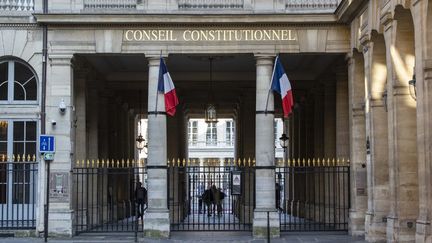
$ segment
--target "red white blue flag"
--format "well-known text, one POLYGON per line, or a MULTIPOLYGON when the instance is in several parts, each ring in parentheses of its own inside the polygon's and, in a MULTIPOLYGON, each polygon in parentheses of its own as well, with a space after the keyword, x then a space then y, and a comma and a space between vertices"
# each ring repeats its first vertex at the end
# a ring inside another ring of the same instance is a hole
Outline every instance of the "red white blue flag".
POLYGON ((292 106, 294 105, 292 90, 290 82, 285 72, 282 64, 279 59, 279 56, 277 56, 275 61, 274 68, 272 76, 271 90, 275 91, 281 95, 282 101, 282 105, 284 113, 284 117, 288 117, 292 110, 292 106))
POLYGON ((166 113, 171 116, 174 116, 176 111, 176 107, 178 104, 178 100, 173 82, 169 73, 168 72, 166 65, 162 57, 160 60, 160 66, 158 82, 158 91, 162 93, 164 93, 165 107, 166 113))

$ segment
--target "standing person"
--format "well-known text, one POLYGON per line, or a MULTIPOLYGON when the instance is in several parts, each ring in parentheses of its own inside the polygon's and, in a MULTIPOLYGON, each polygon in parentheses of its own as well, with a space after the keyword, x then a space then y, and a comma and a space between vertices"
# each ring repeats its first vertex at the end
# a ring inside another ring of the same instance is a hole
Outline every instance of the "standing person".
POLYGON ((214 200, 212 191, 210 190, 212 189, 206 189, 202 195, 202 200, 205 204, 207 208, 207 216, 210 217, 211 215, 212 204, 214 200))
POLYGON ((220 190, 217 189, 215 185, 212 185, 211 190, 213 197, 213 212, 215 212, 215 208, 217 210, 217 214, 220 216, 222 212, 222 206, 221 201, 222 203, 221 194, 220 190))
POLYGON ((144 204, 146 203, 147 199, 147 190, 143 187, 141 182, 137 182, 137 186, 135 191, 135 195, 137 206, 138 219, 139 218, 143 219, 144 209, 144 204))
POLYGON ((199 210, 199 214, 203 213, 202 212, 203 200, 203 194, 205 190, 204 191, 205 187, 204 189, 204 184, 201 182, 198 187, 198 196, 199 210))
POLYGON ((276 193, 275 191, 276 195, 276 208, 277 210, 281 210, 280 203, 280 194, 281 188, 279 184, 280 183, 276 183, 275 187, 276 193))

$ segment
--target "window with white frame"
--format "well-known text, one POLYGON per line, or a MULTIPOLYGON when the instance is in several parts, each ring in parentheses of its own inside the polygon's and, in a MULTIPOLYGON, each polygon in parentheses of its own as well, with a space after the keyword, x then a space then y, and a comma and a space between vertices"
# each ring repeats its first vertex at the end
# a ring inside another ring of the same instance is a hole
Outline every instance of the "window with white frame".
POLYGON ((0 61, 0 102, 6 102, 10 103, 28 101, 37 101, 37 82, 36 75, 30 67, 24 63, 20 61, 16 60, 9 60, 5 61, 0 61))
POLYGON ((206 145, 213 146, 217 145, 217 128, 216 123, 208 123, 206 135, 206 145))
POLYGON ((36 180, 33 166, 32 164, 24 163, 30 158, 34 159, 36 155, 37 145, 37 125, 36 121, 16 120, 7 119, 3 120, 0 120, 0 156, 1 161, 9 163, 0 163, 0 204, 25 204, 34 203, 35 198, 32 190, 36 190, 34 184, 36 180))
POLYGON ((188 126, 188 134, 189 144, 192 145, 197 145, 198 139, 198 121, 189 121, 188 126))
POLYGON ((231 121, 226 121, 226 145, 231 146, 235 145, 234 144, 234 133, 235 135, 234 127, 234 123, 231 119, 231 121))

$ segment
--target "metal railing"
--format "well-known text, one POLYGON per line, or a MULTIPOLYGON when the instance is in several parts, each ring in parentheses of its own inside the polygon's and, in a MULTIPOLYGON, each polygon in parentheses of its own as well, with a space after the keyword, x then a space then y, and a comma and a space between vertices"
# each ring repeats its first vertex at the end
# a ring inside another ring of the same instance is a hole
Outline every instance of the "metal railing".
POLYGON ((110 9, 114 10, 117 9, 121 10, 128 9, 136 9, 137 4, 137 0, 84 0, 84 9, 110 9))
POLYGON ((146 169, 143 161, 125 160, 82 160, 77 162, 73 170, 74 200, 73 205, 76 213, 74 226, 77 234, 85 232, 143 232, 143 215, 147 205, 144 199, 137 198, 137 192, 138 182, 141 182, 146 188, 146 169))
POLYGON ((36 227, 36 204, 38 192, 37 180, 38 176, 38 164, 36 161, 36 156, 15 155, 9 158, 2 156, 0 158, 0 230, 17 229, 31 229, 36 227))
POLYGON ((33 11, 34 9, 34 0, 0 0, 0 11, 16 11, 20 12, 33 11))
POLYGON ((189 147, 196 148, 214 147, 227 148, 234 148, 234 140, 215 140, 211 139, 209 140, 189 140, 189 147))
POLYGON ((341 2, 343 0, 306 0, 308 1, 302 0, 286 0, 286 2, 285 6, 287 11, 290 12, 302 12, 300 13, 309 12, 314 12, 318 13, 329 12, 334 12, 341 2))
POLYGON ((298 160, 279 161, 276 170, 276 207, 279 211, 279 215, 281 231, 348 231, 348 213, 350 202, 350 170, 349 163, 342 159, 296 159, 298 160))
POLYGON ((179 9, 241 9, 245 6, 243 0, 178 0, 178 5, 179 9))
POLYGON ((172 231, 252 231, 253 212, 255 205, 255 161, 250 159, 217 161, 211 161, 205 165, 200 165, 195 160, 175 159, 168 162, 168 185, 170 218, 172 231))

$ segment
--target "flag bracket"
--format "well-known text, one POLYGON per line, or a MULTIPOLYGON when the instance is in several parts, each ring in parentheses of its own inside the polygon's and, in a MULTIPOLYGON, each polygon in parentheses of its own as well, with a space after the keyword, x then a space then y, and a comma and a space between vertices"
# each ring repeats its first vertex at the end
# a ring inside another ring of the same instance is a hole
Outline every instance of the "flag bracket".
POLYGON ((275 111, 270 111, 267 110, 263 111, 257 111, 254 113, 259 114, 266 114, 264 115, 271 114, 275 114, 275 111))
POLYGON ((161 115, 165 115, 168 113, 161 111, 150 111, 149 110, 148 115, 156 115, 154 116, 161 115))

